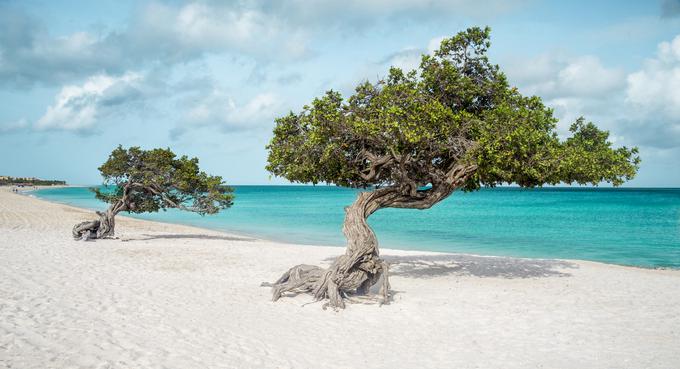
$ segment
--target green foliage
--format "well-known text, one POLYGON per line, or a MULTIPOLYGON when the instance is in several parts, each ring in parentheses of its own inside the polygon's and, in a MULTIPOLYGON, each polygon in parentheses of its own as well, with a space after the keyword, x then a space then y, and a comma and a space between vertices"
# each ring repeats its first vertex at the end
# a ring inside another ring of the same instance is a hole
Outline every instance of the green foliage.
POLYGON ((615 185, 620 185, 626 180, 632 179, 635 175, 640 162, 637 148, 629 149, 625 147, 613 149, 608 141, 608 132, 599 130, 592 122, 584 123, 584 118, 580 118, 569 127, 573 135, 567 139, 563 146, 564 150, 560 163, 560 174, 569 182, 576 182, 582 184, 591 182, 593 178, 597 180, 611 182, 615 185))
POLYGON ((275 175, 284 177, 294 182, 313 183, 326 182, 350 187, 419 185, 437 184, 456 164, 477 168, 465 178, 464 189, 471 190, 484 186, 512 183, 527 187, 561 183, 597 184, 604 181, 618 185, 634 176, 638 167, 637 149, 613 148, 608 139, 608 133, 580 119, 571 127, 572 136, 560 141, 556 131, 557 120, 537 96, 525 97, 509 84, 498 66, 490 63, 486 54, 490 45, 490 29, 474 27, 442 41, 440 48, 432 55, 424 55, 418 70, 405 72, 398 68, 391 68, 387 77, 375 83, 364 82, 357 86, 354 94, 345 100, 338 92, 329 91, 296 114, 292 112, 276 120, 273 137, 269 145, 268 170, 275 175))
POLYGON ((197 158, 178 157, 169 149, 161 149, 143 150, 138 147, 124 148, 120 146, 110 154, 108 159, 99 169, 104 179, 105 189, 92 188, 97 198, 112 204, 121 204, 122 210, 136 213, 153 212, 172 207, 204 214, 213 214, 232 205, 233 196, 231 188, 223 184, 221 177, 208 175, 199 169, 197 158))

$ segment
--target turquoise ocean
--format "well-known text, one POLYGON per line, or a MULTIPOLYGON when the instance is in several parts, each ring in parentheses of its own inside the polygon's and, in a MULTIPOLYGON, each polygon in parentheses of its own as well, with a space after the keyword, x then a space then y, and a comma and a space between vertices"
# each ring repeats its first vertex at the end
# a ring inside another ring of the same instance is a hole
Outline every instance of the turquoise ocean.
MULTIPOLYGON (((634 266, 680 268, 680 189, 624 188, 553 188, 527 189, 503 187, 468 193, 457 192, 444 201, 427 210, 383 209, 368 218, 383 248, 436 251, 522 257, 579 259, 634 266)), ((344 213, 343 208, 352 203, 358 190, 327 186, 235 186, 235 206, 216 215, 202 217, 196 214, 173 210, 153 214, 131 215, 138 218, 191 225, 260 238, 300 244, 344 246, 344 237, 341 231, 344 213)), ((32 195, 52 201, 90 209, 106 209, 106 204, 99 202, 87 188, 83 187, 39 189, 32 195)))

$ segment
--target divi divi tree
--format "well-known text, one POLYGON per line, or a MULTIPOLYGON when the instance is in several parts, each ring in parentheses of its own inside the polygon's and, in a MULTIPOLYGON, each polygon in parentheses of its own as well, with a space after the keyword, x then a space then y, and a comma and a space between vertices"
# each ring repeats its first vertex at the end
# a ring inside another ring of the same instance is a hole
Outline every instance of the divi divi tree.
POLYGON ((169 149, 160 149, 144 150, 137 147, 124 148, 120 146, 110 154, 108 160, 98 168, 104 180, 105 188, 92 188, 97 198, 111 205, 105 212, 97 212, 100 219, 81 223, 74 226, 72 233, 75 239, 109 238, 114 236, 115 224, 115 216, 122 211, 133 213, 155 212, 169 208, 176 208, 201 214, 213 214, 232 205, 233 201, 232 189, 224 184, 221 177, 209 175, 199 170, 198 158, 178 157, 169 149))
POLYGON ((605 182, 619 185, 636 174, 639 162, 636 148, 613 148, 607 133, 581 118, 571 124, 569 137, 560 138, 556 130, 557 120, 539 97, 523 95, 507 81, 506 76, 487 58, 490 30, 475 27, 443 40, 434 55, 423 55, 418 70, 406 71, 392 67, 385 79, 373 83, 365 82, 358 85, 353 95, 345 99, 337 92, 329 91, 300 110, 277 119, 270 145, 267 170, 293 182, 335 184, 341 186, 364 189, 353 204, 345 208, 343 231, 347 239, 347 251, 335 260, 329 268, 300 265, 293 267, 272 285, 274 301, 287 292, 309 292, 318 300, 327 299, 332 308, 344 308, 344 298, 352 294, 364 294, 383 276, 380 293, 385 303, 388 298, 388 265, 380 258, 376 236, 367 223, 367 217, 383 208, 428 209, 458 190, 473 191, 481 187, 512 183, 524 187, 563 183, 594 184, 605 182))

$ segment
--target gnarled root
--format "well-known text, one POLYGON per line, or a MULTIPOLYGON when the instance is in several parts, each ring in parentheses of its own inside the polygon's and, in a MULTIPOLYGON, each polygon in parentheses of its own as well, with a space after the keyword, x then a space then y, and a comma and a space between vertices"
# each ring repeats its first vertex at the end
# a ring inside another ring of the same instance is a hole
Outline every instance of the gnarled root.
POLYGON ((379 293, 382 298, 381 304, 389 303, 389 295, 388 264, 379 257, 377 240, 374 233, 366 221, 368 216, 384 205, 385 198, 383 192, 361 192, 353 204, 345 208, 346 215, 343 227, 343 232, 347 238, 348 244, 346 253, 336 259, 328 269, 307 265, 299 265, 292 268, 285 273, 274 284, 262 284, 272 287, 273 301, 278 300, 285 292, 304 293, 311 293, 316 301, 327 299, 330 301, 325 306, 329 305, 335 309, 345 307, 344 300, 351 295, 367 295, 371 287, 379 282, 381 275, 383 281, 379 293))
POLYGON ((311 293, 316 301, 328 299, 328 303, 324 307, 329 306, 335 309, 346 307, 344 300, 353 295, 367 295, 371 287, 379 281, 381 276, 383 277, 379 294, 381 298, 381 304, 389 304, 389 294, 388 263, 376 257, 362 257, 358 259, 347 255, 342 255, 327 269, 305 264, 295 266, 287 271, 275 283, 265 283, 261 285, 272 287, 272 300, 276 301, 284 294, 288 292, 297 293, 311 293))
POLYGON ((72 234, 75 240, 85 240, 107 238, 113 237, 115 225, 114 218, 109 212, 102 212, 96 211, 100 218, 99 220, 87 221, 76 224, 72 230, 72 234))
POLYGON ((97 220, 93 221, 87 221, 79 223, 74 226, 72 230, 72 234, 75 240, 82 240, 86 241, 90 239, 96 238, 97 231, 101 223, 97 220))

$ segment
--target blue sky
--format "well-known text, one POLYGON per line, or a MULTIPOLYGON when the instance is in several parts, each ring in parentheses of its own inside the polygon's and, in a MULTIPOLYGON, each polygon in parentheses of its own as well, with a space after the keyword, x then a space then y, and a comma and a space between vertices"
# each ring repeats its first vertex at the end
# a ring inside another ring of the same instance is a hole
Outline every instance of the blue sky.
POLYGON ((99 183, 97 168, 115 146, 170 147, 177 152, 199 157, 205 171, 223 176, 230 184, 280 184, 286 181, 271 177, 264 169, 267 145, 275 117, 299 108, 330 88, 349 94, 359 81, 383 77, 390 65, 411 68, 443 38, 473 25, 492 26, 492 58, 522 92, 541 96, 561 120, 559 126, 561 134, 580 114, 609 130, 616 145, 639 146, 643 161, 638 177, 626 185, 680 187, 680 0, 642 1, 584 1, 493 0, 487 1, 402 0, 234 1, 0 1, 0 175, 52 177, 79 184, 99 183))

